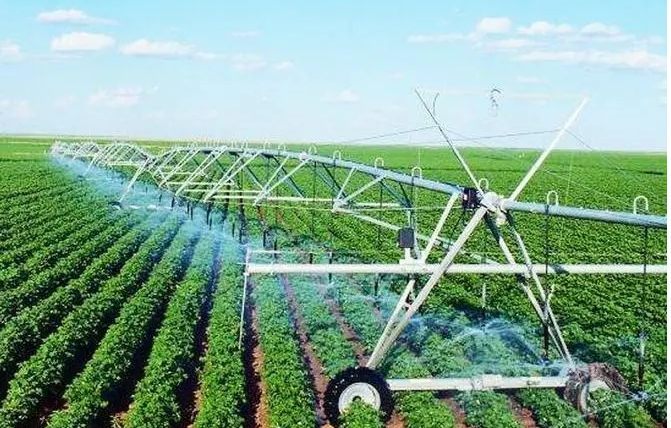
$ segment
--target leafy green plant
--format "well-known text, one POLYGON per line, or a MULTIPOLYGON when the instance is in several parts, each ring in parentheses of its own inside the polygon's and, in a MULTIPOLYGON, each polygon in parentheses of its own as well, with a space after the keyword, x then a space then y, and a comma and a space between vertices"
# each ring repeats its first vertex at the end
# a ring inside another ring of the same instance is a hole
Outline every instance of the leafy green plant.
MULTIPOLYGON (((92 296, 67 316, 57 330, 47 338, 34 355, 23 363, 11 381, 5 398, 0 409, 0 428, 7 428, 24 423, 36 414, 42 401, 63 388, 87 359, 108 327, 115 319, 127 298, 135 292, 163 254, 163 248, 172 241, 180 225, 178 221, 170 221, 153 235, 150 241, 159 243, 157 247, 147 246, 146 251, 139 252, 124 266, 119 274, 105 284, 99 292, 92 296)), ((185 244, 186 232, 173 242, 162 262, 165 265, 174 263, 175 252, 179 255, 185 244)))
POLYGON ((567 402, 559 397, 555 391, 543 389, 528 389, 519 391, 516 395, 522 405, 532 410, 534 419, 540 428, 587 428, 587 424, 584 417, 572 406, 567 402))
POLYGON ((340 418, 340 423, 342 428, 381 428, 385 425, 381 421, 380 416, 381 418, 380 412, 376 410, 362 401, 357 400, 352 402, 340 418))
POLYGON ((208 286, 212 278, 215 252, 213 238, 209 235, 205 235, 201 239, 194 253, 193 260, 183 279, 179 284, 168 306, 162 323, 154 340, 152 349, 144 371, 144 376, 137 385, 127 420, 129 427, 157 428, 175 426, 184 416, 181 412, 178 394, 181 386, 189 376, 195 375, 195 349, 194 336, 206 295, 208 286))
POLYGON ((465 423, 475 428, 522 428, 522 426, 516 419, 509 406, 507 396, 490 391, 474 391, 476 392, 462 393, 457 396, 458 403, 463 406, 466 413, 465 423))
POLYGON ((610 428, 653 428, 655 424, 650 416, 642 406, 619 393, 614 391, 602 390, 598 390, 590 393, 589 405, 601 425, 610 428))
MULTIPOLYGON (((30 355, 44 338, 56 329, 58 325, 73 309, 98 290, 108 280, 119 271, 151 233, 153 222, 144 222, 121 238, 100 257, 93 261, 79 277, 70 281, 66 286, 60 288, 47 298, 13 318, 0 331, 0 380, 5 379, 12 375, 18 364, 30 355)), ((153 239, 141 247, 137 257, 143 256, 149 260, 153 252, 160 252, 161 241, 153 239)))
MULTIPOLYGON (((48 427, 81 428, 92 426, 110 404, 117 391, 124 383, 145 342, 151 339, 160 315, 194 253, 192 246, 198 237, 197 233, 189 233, 177 239, 178 247, 172 247, 150 276, 148 280, 132 298, 123 307, 119 315, 106 334, 83 371, 65 391, 64 397, 67 401, 66 409, 54 413, 48 427)), ((193 275, 199 275, 203 268, 208 269, 212 262, 212 242, 208 240, 201 240, 195 250, 197 257, 193 275)), ((172 374, 169 370, 161 374, 172 374)))
POLYGON ((41 272, 33 277, 28 281, 15 288, 0 293, 0 325, 4 325, 9 319, 27 307, 35 303, 41 298, 52 292, 58 287, 66 283, 71 279, 80 275, 87 265, 100 255, 125 233, 138 220, 124 216, 117 224, 113 225, 91 240, 86 242, 66 257, 59 260, 53 268, 41 272))
POLYGON ((286 300, 278 283, 273 277, 263 277, 258 279, 253 293, 257 308, 259 341, 263 354, 263 363, 261 369, 261 379, 265 382, 269 421, 272 427, 313 427, 315 423, 314 402, 315 398, 307 380, 307 373, 303 363, 302 352, 296 340, 289 316, 289 310, 286 300))
POLYGON ((201 377, 203 400, 202 407, 195 420, 195 428, 242 428, 244 420, 241 415, 242 407, 245 403, 244 374, 241 351, 238 345, 241 300, 242 296, 242 276, 236 257, 225 261, 222 267, 214 298, 207 334, 209 344, 201 377))
POLYGON ((329 307, 316 291, 314 283, 303 278, 291 277, 291 285, 312 345, 328 377, 332 377, 345 368, 354 366, 356 362, 355 355, 352 347, 346 340, 340 327, 334 317, 329 307))

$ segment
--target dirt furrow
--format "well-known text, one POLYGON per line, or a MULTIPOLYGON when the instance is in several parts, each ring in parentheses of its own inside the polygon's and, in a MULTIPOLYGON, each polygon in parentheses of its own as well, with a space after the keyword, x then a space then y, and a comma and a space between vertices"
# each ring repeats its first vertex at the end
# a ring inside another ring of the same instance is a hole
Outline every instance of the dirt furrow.
POLYGON ((526 428, 538 428, 532 414, 531 410, 524 408, 513 396, 509 396, 509 405, 511 409, 515 415, 518 421, 526 428))
POLYGON ((246 388, 246 400, 247 404, 243 410, 243 414, 245 418, 245 428, 271 428, 268 419, 267 398, 267 389, 260 375, 263 365, 263 353, 258 338, 258 312, 254 303, 252 295, 252 291, 254 287, 254 281, 248 281, 247 298, 245 304, 245 317, 244 321, 245 329, 243 355, 246 388))
POLYGON ((320 427, 330 427, 327 421, 323 405, 325 392, 328 384, 328 380, 324 373, 323 367, 310 342, 305 325, 305 321, 298 303, 295 296, 293 288, 288 280, 283 274, 278 277, 282 285, 289 304, 293 323, 298 337, 300 346, 304 353, 304 361, 309 370, 309 378, 313 385, 317 398, 316 406, 318 423, 320 427))

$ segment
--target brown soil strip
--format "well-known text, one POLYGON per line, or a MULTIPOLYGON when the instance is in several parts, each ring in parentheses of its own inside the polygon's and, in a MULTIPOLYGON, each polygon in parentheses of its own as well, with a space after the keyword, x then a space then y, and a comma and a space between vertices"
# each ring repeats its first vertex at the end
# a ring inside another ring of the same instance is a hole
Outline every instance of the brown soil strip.
POLYGON ((337 322, 343 332, 344 336, 353 348, 358 362, 361 366, 366 365, 369 358, 366 354, 365 348, 354 331, 346 322, 336 301, 333 299, 327 296, 325 285, 320 281, 315 281, 315 284, 320 294, 329 307, 337 322))
POLYGON ((451 409, 453 414, 455 417, 455 423, 454 428, 468 428, 468 426, 465 422, 466 415, 464 410, 454 398, 442 398, 441 401, 445 402, 451 409))
POLYGON ((293 288, 285 275, 277 275, 287 297, 294 325, 295 330, 298 336, 300 346, 304 354, 304 362, 309 369, 309 377, 314 387, 317 397, 316 407, 317 412, 318 426, 324 426, 328 424, 323 405, 325 392, 328 384, 328 380, 324 373, 323 367, 310 342, 305 325, 305 321, 295 295, 293 288))
POLYGON ((27 425, 27 427, 32 428, 39 428, 46 427, 53 412, 60 410, 65 409, 67 405, 67 403, 65 399, 61 397, 52 397, 47 401, 43 402, 40 408, 38 418, 30 421, 27 425))
POLYGON ((404 428, 404 423, 402 417, 395 411, 394 411, 390 419, 386 424, 385 427, 388 428, 404 428))
POLYGON ((511 409, 515 415, 518 421, 526 428, 538 428, 532 414, 531 410, 522 407, 518 401, 513 397, 509 395, 509 405, 511 409))
POLYGON ((245 428, 270 428, 270 424, 268 419, 267 396, 267 389, 265 384, 260 375, 263 365, 263 353, 258 340, 258 311, 253 301, 252 292, 254 285, 253 281, 248 281, 247 297, 245 307, 245 328, 243 358, 244 363, 247 401, 246 407, 243 411, 243 415, 245 419, 245 428))

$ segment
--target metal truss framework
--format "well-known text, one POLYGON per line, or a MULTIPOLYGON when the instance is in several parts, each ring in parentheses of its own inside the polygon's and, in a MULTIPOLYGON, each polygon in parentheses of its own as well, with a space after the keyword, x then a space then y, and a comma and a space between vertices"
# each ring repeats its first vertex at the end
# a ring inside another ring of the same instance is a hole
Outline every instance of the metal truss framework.
MULTIPOLYGON (((396 231, 409 226, 415 229, 413 248, 406 250, 405 258, 397 264, 350 264, 254 263, 251 256, 264 252, 248 250, 245 277, 245 290, 249 275, 273 273, 311 274, 338 273, 376 273, 429 275, 424 284, 409 280, 367 364, 368 368, 375 369, 443 276, 454 274, 507 274, 514 275, 561 357, 571 367, 574 363, 550 304, 552 292, 543 286, 539 276, 558 274, 667 274, 667 265, 627 264, 540 264, 534 262, 515 223, 514 213, 520 212, 662 229, 667 227, 667 217, 637 213, 637 204, 643 197, 635 199, 633 212, 618 212, 563 206, 550 201, 550 193, 545 203, 519 202, 517 198, 562 135, 574 120, 583 103, 508 198, 487 189, 485 181, 477 181, 456 148, 447 140, 468 174, 478 198, 469 220, 453 241, 444 229, 448 217, 460 208, 467 189, 461 186, 423 178, 421 169, 416 167, 411 174, 404 174, 384 168, 382 159, 377 158, 372 166, 345 160, 337 150, 331 157, 319 156, 314 147, 305 152, 288 151, 284 145, 274 148, 234 144, 191 145, 171 147, 156 156, 134 144, 56 143, 52 146, 52 155, 86 161, 90 165, 108 168, 133 167, 134 173, 119 201, 124 199, 141 176, 150 176, 158 186, 176 196, 206 204, 234 201, 251 204, 316 205, 336 213, 348 215, 368 223, 396 231), (464 252, 464 246, 480 223, 487 225, 506 263, 477 257, 478 263, 455 263, 456 257, 464 252), (434 193, 442 211, 433 230, 422 233, 414 220, 416 206, 412 195, 415 189, 434 193), (369 215, 370 209, 398 211, 403 222, 393 223, 369 215), (434 248, 442 249, 442 260, 438 263, 426 263, 434 248), (504 235, 502 227, 507 227, 509 234, 504 235)), ((468 380, 442 379, 389 379, 391 390, 431 389, 436 390, 541 387, 560 387, 566 385, 566 377, 505 378, 489 375, 468 380)))

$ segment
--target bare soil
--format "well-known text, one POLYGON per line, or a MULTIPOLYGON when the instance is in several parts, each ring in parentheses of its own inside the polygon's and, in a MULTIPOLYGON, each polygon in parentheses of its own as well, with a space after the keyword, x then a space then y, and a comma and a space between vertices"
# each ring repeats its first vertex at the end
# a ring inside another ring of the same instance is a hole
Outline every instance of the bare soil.
POLYGON ((287 278, 283 274, 279 278, 287 297, 296 333, 298 337, 300 346, 304 354, 304 363, 309 369, 309 377, 314 387, 317 399, 315 404, 318 422, 319 426, 325 426, 327 421, 323 405, 325 392, 328 384, 328 380, 324 373, 323 367, 310 343, 305 325, 305 321, 295 296, 293 288, 287 278))

